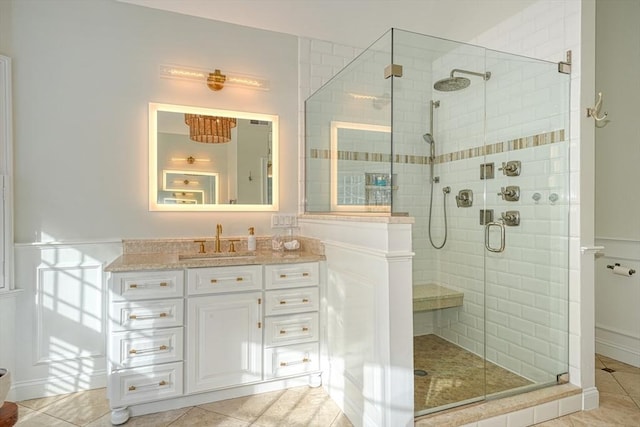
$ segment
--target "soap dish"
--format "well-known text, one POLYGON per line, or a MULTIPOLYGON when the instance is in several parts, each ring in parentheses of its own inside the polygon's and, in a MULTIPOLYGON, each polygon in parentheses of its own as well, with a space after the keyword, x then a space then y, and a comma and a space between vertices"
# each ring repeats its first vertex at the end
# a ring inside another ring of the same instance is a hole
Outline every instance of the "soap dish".
POLYGON ((283 245, 285 250, 288 251, 292 251, 299 250, 300 248, 300 242, 296 239, 294 239, 289 241, 285 241, 283 245))

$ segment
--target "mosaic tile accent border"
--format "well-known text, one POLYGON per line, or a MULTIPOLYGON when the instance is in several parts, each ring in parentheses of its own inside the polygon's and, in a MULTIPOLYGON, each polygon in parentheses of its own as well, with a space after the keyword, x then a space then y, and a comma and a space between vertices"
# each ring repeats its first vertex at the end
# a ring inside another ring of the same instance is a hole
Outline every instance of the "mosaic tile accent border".
MULTIPOLYGON (((438 164, 510 151, 515 151, 523 149, 541 146, 565 141, 566 133, 565 129, 562 129, 539 134, 472 148, 444 154, 437 156, 434 163, 438 164)), ((425 156, 396 154, 376 153, 352 151, 338 151, 337 156, 337 160, 348 160, 390 163, 393 156, 393 163, 416 164, 430 164, 429 157, 425 156)), ((310 149, 310 157, 314 159, 330 159, 330 150, 326 149, 310 149)))

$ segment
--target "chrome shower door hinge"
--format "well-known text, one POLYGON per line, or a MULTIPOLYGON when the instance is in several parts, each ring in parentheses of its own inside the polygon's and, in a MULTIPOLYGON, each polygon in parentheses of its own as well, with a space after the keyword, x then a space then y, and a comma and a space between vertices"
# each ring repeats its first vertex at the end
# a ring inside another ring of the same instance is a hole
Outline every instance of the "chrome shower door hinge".
POLYGON ((384 78, 387 79, 393 76, 394 77, 402 77, 403 75, 403 66, 401 65, 395 64, 391 64, 384 68, 384 78))
POLYGON ((558 62, 558 72, 561 73, 567 74, 571 74, 572 54, 571 50, 566 51, 566 61, 562 61, 558 62))
POLYGON ((559 374, 556 376, 557 380, 557 384, 562 384, 569 383, 570 379, 569 377, 569 373, 566 372, 564 373, 559 374))

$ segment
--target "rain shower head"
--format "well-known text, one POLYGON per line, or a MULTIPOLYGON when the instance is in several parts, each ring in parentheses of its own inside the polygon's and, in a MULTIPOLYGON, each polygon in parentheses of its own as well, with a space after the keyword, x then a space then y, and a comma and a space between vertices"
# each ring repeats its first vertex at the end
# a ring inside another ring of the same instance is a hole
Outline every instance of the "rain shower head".
POLYGON ((453 69, 450 74, 449 78, 442 79, 438 81, 434 84, 434 89, 438 91, 445 91, 445 92, 461 90, 469 86, 471 83, 470 79, 463 77, 458 77, 454 76, 454 73, 460 73, 479 76, 483 78, 485 81, 490 79, 492 73, 488 72, 484 73, 480 73, 459 69, 453 69))
POLYGON ((429 144, 433 144, 435 142, 433 137, 430 133, 426 133, 423 135, 423 139, 429 144))

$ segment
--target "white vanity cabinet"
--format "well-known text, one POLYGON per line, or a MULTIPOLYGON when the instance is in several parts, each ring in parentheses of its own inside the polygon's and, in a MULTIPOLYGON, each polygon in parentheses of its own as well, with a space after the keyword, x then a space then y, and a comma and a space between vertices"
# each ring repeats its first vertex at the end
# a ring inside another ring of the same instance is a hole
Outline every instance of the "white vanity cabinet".
POLYGON ((187 303, 188 321, 187 344, 187 394, 262 381, 262 300, 262 266, 235 266, 197 269, 188 269, 188 298, 187 303))
POLYGON ((111 420, 113 424, 124 424, 132 413, 136 415, 155 412, 169 406, 176 408, 300 384, 308 374, 310 383, 318 384, 319 358, 320 319, 319 314, 319 262, 304 263, 195 267, 161 271, 120 271, 111 273, 110 280, 108 343, 108 395, 112 411, 111 420))
POLYGON ((112 409, 133 404, 169 398, 182 395, 183 391, 183 376, 184 272, 180 270, 153 272, 131 272, 113 273, 110 280, 108 343, 108 393, 112 409))
POLYGON ((265 338, 264 371, 265 379, 270 379, 302 374, 319 370, 319 264, 310 263, 271 265, 265 266, 265 338))

